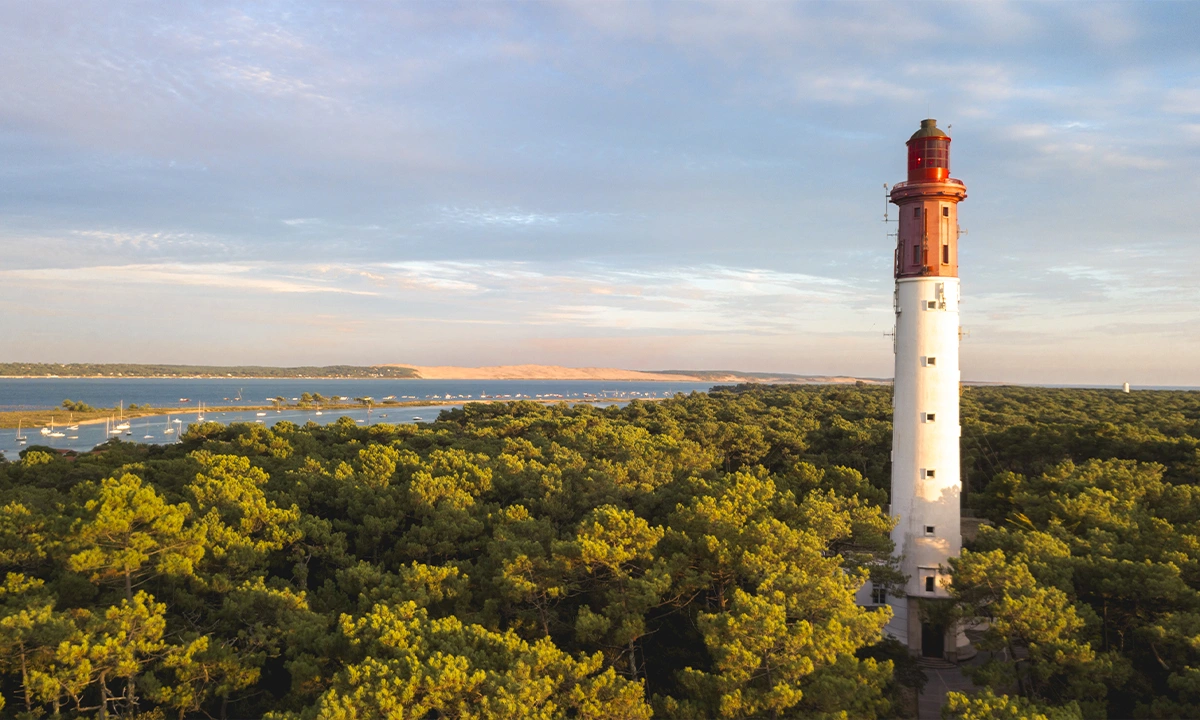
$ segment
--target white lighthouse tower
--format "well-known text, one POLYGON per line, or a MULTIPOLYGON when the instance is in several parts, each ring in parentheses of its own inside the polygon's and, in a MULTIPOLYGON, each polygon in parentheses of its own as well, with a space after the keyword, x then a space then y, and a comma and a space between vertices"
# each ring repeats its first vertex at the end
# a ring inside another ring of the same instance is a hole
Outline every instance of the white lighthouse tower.
POLYGON ((890 190, 890 201, 899 207, 898 241, 895 253, 895 365, 891 497, 891 512, 899 521, 892 534, 903 573, 909 577, 902 596, 888 598, 894 615, 886 631, 925 657, 954 657, 967 648, 967 639, 954 629, 937 624, 937 613, 927 612, 939 600, 948 600, 947 560, 961 551, 960 516, 961 482, 960 474, 959 349, 960 344, 957 204, 967 197, 964 183, 949 176, 949 137, 928 118, 908 141, 908 177, 890 190))

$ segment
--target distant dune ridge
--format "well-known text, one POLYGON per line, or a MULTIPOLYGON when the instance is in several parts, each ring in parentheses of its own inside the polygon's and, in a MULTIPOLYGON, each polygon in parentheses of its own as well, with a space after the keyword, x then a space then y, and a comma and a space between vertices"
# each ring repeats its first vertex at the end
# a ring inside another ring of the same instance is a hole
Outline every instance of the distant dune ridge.
POLYGON ((682 371, 678 370, 644 371, 591 367, 575 368, 547 365, 512 365, 477 367, 397 365, 380 366, 412 369, 420 379, 453 380, 565 380, 664 381, 734 383, 756 382, 773 383, 811 383, 832 384, 862 382, 873 384, 891 382, 883 379, 840 376, 805 376, 782 373, 764 373, 729 371, 682 371))
POLYGON ((861 382, 867 384, 890 384, 891 379, 807 375, 729 370, 656 370, 646 371, 593 367, 573 368, 560 366, 530 364, 475 367, 445 366, 423 366, 400 364, 274 367, 268 366, 219 366, 119 363, 0 363, 0 378, 135 378, 308 379, 381 379, 488 380, 667 381, 725 384, 752 383, 792 384, 843 384, 861 382))
POLYGON ((442 380, 619 380, 642 381, 701 381, 702 378, 685 375, 627 370, 611 368, 573 368, 545 365, 512 365, 480 367, 394 365, 384 367, 404 367, 413 369, 419 378, 442 380))

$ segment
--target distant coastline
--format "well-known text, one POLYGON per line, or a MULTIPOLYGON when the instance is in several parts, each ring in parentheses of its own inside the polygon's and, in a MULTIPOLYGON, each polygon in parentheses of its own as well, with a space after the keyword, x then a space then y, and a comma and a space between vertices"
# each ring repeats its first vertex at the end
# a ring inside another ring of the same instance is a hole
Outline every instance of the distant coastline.
POLYGON ((513 365, 476 367, 403 365, 395 364, 364 366, 301 366, 295 367, 72 363, 0 363, 0 379, 179 379, 202 380, 304 379, 315 380, 349 379, 424 380, 505 380, 668 381, 731 383, 814 384, 890 384, 890 379, 843 376, 810 376, 782 373, 769 373, 722 370, 662 370, 648 371, 593 367, 575 368, 552 365, 513 365))

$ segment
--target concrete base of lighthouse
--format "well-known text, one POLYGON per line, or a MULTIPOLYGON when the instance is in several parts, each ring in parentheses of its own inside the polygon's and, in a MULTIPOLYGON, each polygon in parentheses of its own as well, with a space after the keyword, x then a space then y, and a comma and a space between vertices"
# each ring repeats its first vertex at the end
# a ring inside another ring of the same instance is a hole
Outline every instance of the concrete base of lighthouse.
POLYGON ((962 662, 975 656, 977 652, 966 635, 964 623, 940 624, 929 616, 941 613, 923 613, 921 604, 941 604, 949 601, 915 597, 895 597, 888 600, 893 612, 892 618, 885 628, 885 636, 893 637, 907 647, 913 656, 946 660, 952 662, 962 662))
POLYGON ((946 604, 950 601, 913 597, 899 597, 890 602, 894 614, 885 631, 907 646, 911 654, 919 657, 943 659, 952 662, 961 662, 975 656, 977 652, 968 639, 961 623, 951 623, 939 622, 935 617, 941 613, 929 611, 946 604), (921 611, 924 602, 926 611, 921 611))

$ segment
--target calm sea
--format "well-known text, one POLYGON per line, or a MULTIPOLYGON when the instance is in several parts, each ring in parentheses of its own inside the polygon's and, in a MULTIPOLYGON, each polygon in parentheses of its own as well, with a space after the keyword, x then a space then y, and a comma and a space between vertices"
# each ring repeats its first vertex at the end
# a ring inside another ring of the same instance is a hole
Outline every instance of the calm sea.
MULTIPOLYGON (((710 389, 714 384, 689 382, 509 380, 488 381, 263 379, 75 379, 41 378, 33 379, 0 379, 0 410, 45 409, 60 406, 65 398, 97 407, 110 407, 148 404, 157 408, 179 408, 173 415, 130 420, 130 427, 114 435, 128 442, 171 443, 199 417, 199 403, 212 407, 263 406, 280 395, 290 402, 306 392, 332 397, 373 397, 377 403, 387 398, 408 402, 437 400, 456 404, 431 406, 377 406, 369 412, 365 409, 324 411, 291 409, 206 412, 204 419, 223 423, 256 421, 270 426, 284 419, 301 425, 309 421, 328 423, 346 415, 360 424, 423 422, 433 421, 440 412, 466 400, 519 399, 579 401, 590 400, 599 405, 621 404, 633 399, 661 397, 710 389)), ((0 452, 12 460, 21 448, 36 444, 79 451, 90 449, 110 437, 105 423, 56 427, 62 438, 42 434, 40 428, 22 428, 27 445, 19 444, 16 429, 0 429, 0 452)))

